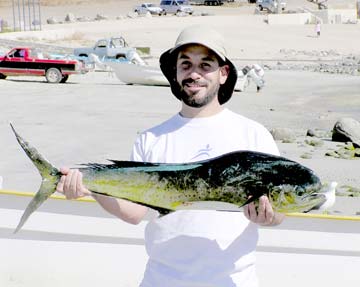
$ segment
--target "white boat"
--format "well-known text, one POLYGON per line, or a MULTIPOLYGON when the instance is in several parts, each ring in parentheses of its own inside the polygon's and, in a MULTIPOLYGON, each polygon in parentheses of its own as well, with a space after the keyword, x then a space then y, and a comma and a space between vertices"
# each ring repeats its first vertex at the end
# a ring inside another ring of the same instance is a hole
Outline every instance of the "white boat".
POLYGON ((126 61, 122 62, 117 62, 106 62, 106 65, 110 66, 113 70, 117 78, 122 82, 128 84, 141 85, 164 86, 169 86, 169 83, 158 67, 154 67, 149 65, 143 65, 135 64, 126 61))
MULTIPOLYGON (((112 217, 91 200, 72 201, 62 200, 62 196, 54 197, 43 204, 29 219, 19 233, 12 234, 23 211, 30 200, 29 193, 23 193, 0 190, 0 286, 17 287, 103 286, 136 287, 141 280, 147 259, 144 244, 143 235, 146 222, 136 226, 130 225, 112 217)), ((289 217, 278 227, 260 228, 260 238, 257 250, 257 271, 261 286, 293 287, 314 286, 336 287, 343 286, 352 287, 359 286, 358 274, 360 266, 360 216, 347 217, 309 214, 302 214, 289 217)))
MULTIPOLYGON (((159 67, 152 66, 148 65, 144 65, 134 64, 130 62, 126 61, 119 62, 113 61, 103 62, 112 68, 117 78, 122 82, 128 84, 140 85, 163 86, 169 86, 169 83, 161 71, 159 67)), ((242 71, 238 71, 238 79, 235 87, 235 91, 239 91, 241 92, 245 90, 249 83, 248 75, 244 75, 242 71)))

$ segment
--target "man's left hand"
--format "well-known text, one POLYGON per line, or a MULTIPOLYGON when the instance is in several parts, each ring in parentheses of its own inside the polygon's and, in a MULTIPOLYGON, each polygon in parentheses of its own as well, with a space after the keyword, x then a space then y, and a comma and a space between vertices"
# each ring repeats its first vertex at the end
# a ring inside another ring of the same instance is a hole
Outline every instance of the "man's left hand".
POLYGON ((257 208, 254 202, 249 203, 248 205, 244 206, 244 215, 251 221, 260 225, 277 225, 281 223, 285 217, 285 214, 275 213, 271 205, 267 196, 261 196, 259 199, 257 208))

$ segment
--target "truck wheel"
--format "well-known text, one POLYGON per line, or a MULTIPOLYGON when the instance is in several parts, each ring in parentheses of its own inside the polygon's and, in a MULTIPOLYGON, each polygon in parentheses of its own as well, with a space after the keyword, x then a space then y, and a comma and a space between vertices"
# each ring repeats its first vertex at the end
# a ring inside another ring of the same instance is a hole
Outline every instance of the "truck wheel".
POLYGON ((7 76, 3 74, 0 73, 0 79, 6 79, 7 76))
POLYGON ((63 77, 60 71, 56 68, 49 68, 46 72, 46 78, 49 83, 59 83, 62 79, 63 77))
POLYGON ((117 55, 116 58, 118 60, 126 60, 126 56, 124 55, 117 55))
POLYGON ((79 54, 79 57, 88 57, 88 55, 86 54, 79 54))
POLYGON ((60 83, 64 83, 68 80, 69 76, 70 75, 63 75, 62 79, 61 79, 60 83))

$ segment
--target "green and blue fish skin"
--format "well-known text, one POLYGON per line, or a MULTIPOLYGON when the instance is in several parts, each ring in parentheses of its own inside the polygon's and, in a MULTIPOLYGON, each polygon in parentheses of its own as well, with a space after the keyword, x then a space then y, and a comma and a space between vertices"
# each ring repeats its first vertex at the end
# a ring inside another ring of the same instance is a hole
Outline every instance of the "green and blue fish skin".
MULTIPOLYGON (((162 214, 185 208, 190 209, 199 207, 192 203, 203 202, 214 203, 211 208, 224 210, 222 206, 220 209, 217 203, 226 203, 236 207, 240 207, 253 201, 264 195, 268 196, 274 210, 278 212, 307 212, 320 206, 325 202, 326 198, 324 189, 319 179, 312 170, 298 163, 279 156, 250 151, 237 151, 208 160, 198 162, 179 164, 148 163, 128 161, 113 161, 109 164, 85 164, 80 170, 83 174, 84 185, 93 193, 129 200, 152 208, 157 210, 162 214)), ((54 167, 34 148, 19 135, 11 125, 17 139, 19 143, 39 171, 42 177, 42 183, 39 190, 27 207, 15 231, 19 231, 29 217, 49 196, 55 192, 57 183, 60 179, 61 175, 58 169, 54 167)))

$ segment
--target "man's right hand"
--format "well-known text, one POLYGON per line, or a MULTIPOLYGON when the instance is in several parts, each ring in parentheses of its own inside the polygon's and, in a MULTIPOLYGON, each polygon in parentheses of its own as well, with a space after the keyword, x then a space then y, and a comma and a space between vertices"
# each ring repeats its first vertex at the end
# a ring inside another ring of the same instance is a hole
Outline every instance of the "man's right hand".
POLYGON ((66 167, 61 167, 60 172, 64 175, 62 175, 60 180, 57 185, 56 191, 57 191, 64 194, 64 196, 68 199, 75 199, 86 196, 91 195, 91 192, 83 185, 82 178, 82 173, 77 169, 70 169, 66 167))

